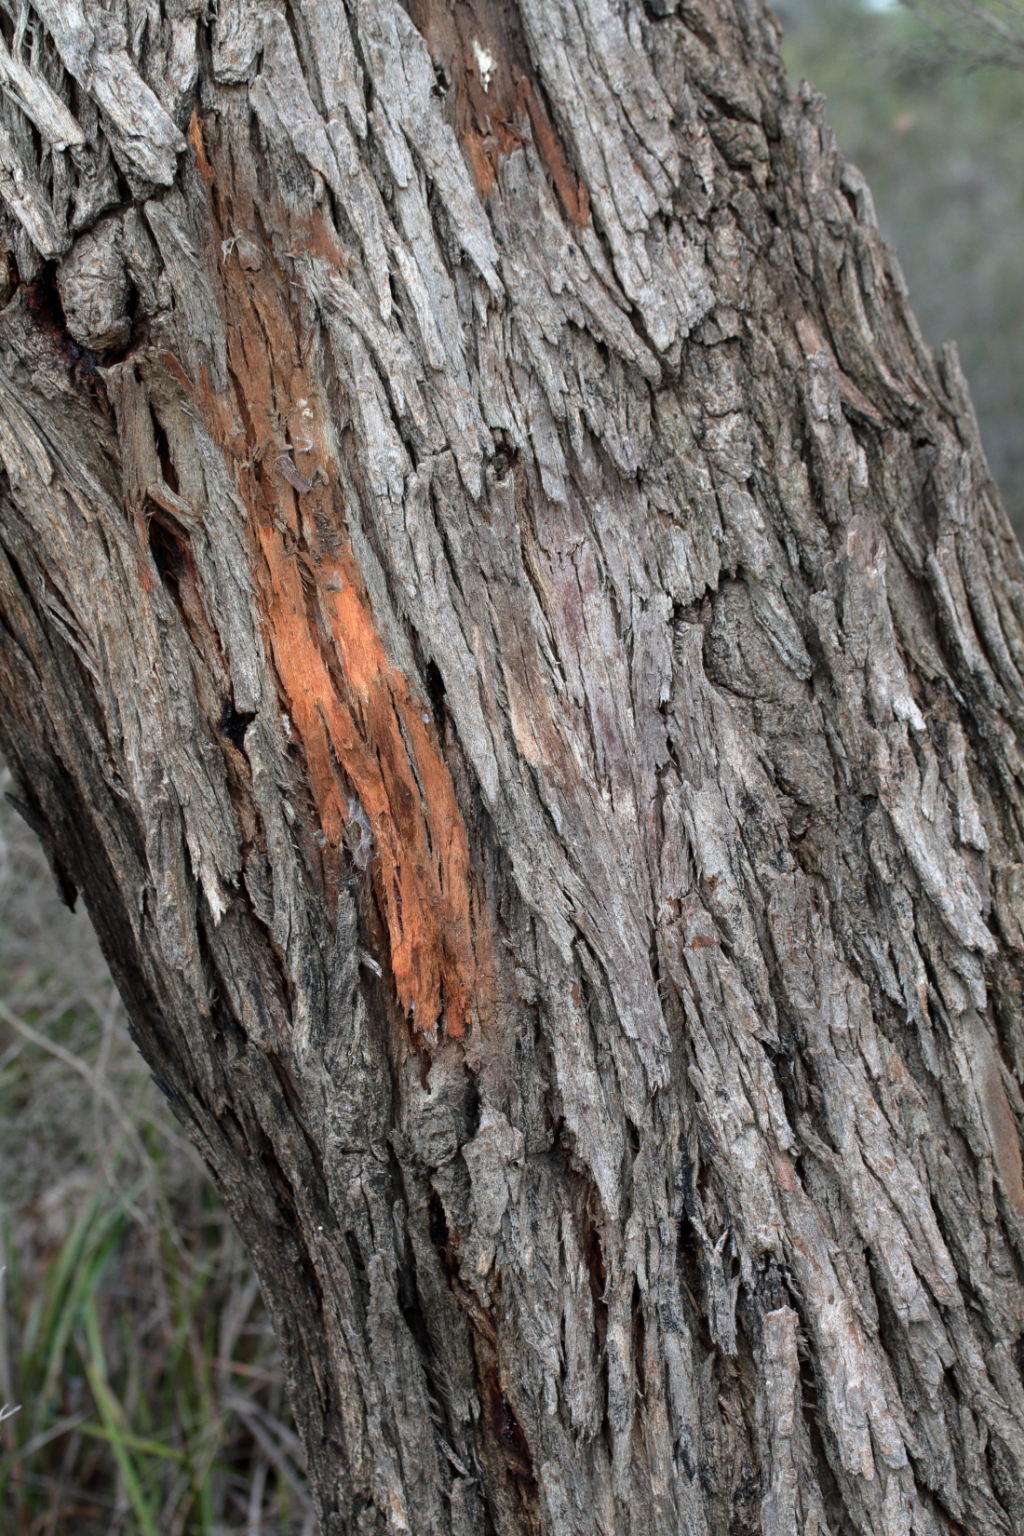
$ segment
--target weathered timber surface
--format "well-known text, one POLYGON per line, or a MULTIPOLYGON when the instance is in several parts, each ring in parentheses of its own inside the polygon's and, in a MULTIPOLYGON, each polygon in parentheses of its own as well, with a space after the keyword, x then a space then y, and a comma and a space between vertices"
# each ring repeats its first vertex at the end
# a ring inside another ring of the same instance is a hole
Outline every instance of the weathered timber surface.
POLYGON ((280 1333, 325 1534, 1001 1536, 1024 1529, 1024 1010, 1024 569, 986 468, 956 354, 923 347, 860 174, 841 159, 812 89, 787 90, 771 14, 756 0, 218 0, 0 0, 0 241, 8 251, 0 327, 0 741, 66 893, 83 892, 154 1072, 207 1159, 253 1255, 280 1333))

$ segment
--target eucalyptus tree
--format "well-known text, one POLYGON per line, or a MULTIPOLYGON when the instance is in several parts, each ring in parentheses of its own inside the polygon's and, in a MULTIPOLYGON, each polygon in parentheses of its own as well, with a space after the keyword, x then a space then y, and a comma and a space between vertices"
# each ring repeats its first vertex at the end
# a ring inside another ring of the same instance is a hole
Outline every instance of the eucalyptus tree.
POLYGON ((861 175, 839 153, 814 90, 787 86, 772 13, 758 0, 202 0, 4 0, 0 164, 7 302, 0 316, 0 742, 66 895, 83 892, 151 1069, 205 1157, 252 1255, 279 1332, 324 1532, 566 1535, 1012 1532, 1024 1506, 1022 1071, 1024 1067, 1024 571, 979 441, 954 348, 935 358, 921 340, 861 175))

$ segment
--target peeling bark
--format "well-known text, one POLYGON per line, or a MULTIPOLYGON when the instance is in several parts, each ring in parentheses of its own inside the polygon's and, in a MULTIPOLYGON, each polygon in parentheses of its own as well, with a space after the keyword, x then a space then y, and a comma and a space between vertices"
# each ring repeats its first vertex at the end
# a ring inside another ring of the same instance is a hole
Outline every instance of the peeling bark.
POLYGON ((812 89, 787 89, 772 15, 756 0, 294 0, 0 2, 0 237, 8 253, 0 325, 0 741, 67 897, 83 892, 152 1071, 207 1160, 253 1257, 278 1327, 324 1532, 571 1536, 1010 1533, 1024 1529, 1024 1009, 1024 567, 987 470, 955 350, 924 347, 859 173, 841 159, 812 89))

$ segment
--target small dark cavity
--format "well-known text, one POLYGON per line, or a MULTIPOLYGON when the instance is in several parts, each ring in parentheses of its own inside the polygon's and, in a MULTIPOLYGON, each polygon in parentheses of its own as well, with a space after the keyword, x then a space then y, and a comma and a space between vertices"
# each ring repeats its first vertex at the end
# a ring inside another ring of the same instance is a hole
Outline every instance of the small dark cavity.
POLYGON ((434 661, 430 660, 426 665, 424 677, 425 688, 436 726, 441 729, 444 719, 444 702, 446 695, 445 685, 439 669, 434 661))
POLYGON ((153 429, 154 441, 164 481, 171 491, 178 495, 180 489, 178 475, 173 463, 166 431, 151 407, 150 411, 153 429))
POLYGON ((512 1408, 502 1390, 497 1368, 492 1368, 488 1374, 488 1392, 490 1412, 490 1425, 493 1436, 503 1451, 505 1463, 512 1478, 524 1493, 533 1494, 536 1490, 532 1459, 524 1432, 512 1408))
POLYGON ((431 1242, 440 1259, 446 1277, 451 1284, 458 1276, 458 1261, 455 1247, 443 1203, 436 1191, 432 1191, 428 1203, 428 1223, 431 1242))
POLYGON ((188 569, 189 557, 184 538, 171 530, 160 520, 154 517, 149 524, 149 546, 159 573, 165 583, 176 589, 188 569))
POLYGON ((480 1092, 475 1080, 471 1080, 467 1088, 463 1103, 463 1109, 470 1136, 474 1136, 479 1126, 482 1106, 480 1092))
POLYGON ((237 749, 243 750, 246 730, 255 718, 255 711, 237 711, 231 699, 224 699, 219 727, 237 749))
POLYGON ((519 457, 518 451, 509 445, 499 445, 491 460, 490 466, 496 481, 504 481, 517 464, 519 457))
POLYGON ((429 1198, 429 1228, 431 1241, 434 1247, 440 1252, 449 1246, 450 1238, 446 1215, 443 1204, 439 1196, 434 1191, 429 1198))
POLYGON ((69 330, 56 278, 56 263, 51 261, 45 264, 38 277, 31 282, 19 284, 25 311, 38 332, 46 336, 75 382, 106 404, 106 391, 100 368, 106 360, 104 356, 77 342, 69 330))

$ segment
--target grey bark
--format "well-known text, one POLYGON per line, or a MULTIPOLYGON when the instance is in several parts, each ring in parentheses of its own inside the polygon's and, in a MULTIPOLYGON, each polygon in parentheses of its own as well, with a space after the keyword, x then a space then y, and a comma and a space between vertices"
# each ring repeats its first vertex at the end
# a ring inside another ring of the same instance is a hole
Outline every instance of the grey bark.
POLYGON ((773 18, 759 0, 407 0, 122 0, 2 0, 0 161, 9 302, 0 314, 0 742, 66 893, 83 892, 155 1075, 206 1158, 253 1257, 279 1330, 325 1533, 932 1536, 1024 1530, 1024 1099, 1024 569, 984 459, 954 348, 935 359, 921 341, 861 176, 839 153, 812 88, 787 88, 773 18))

